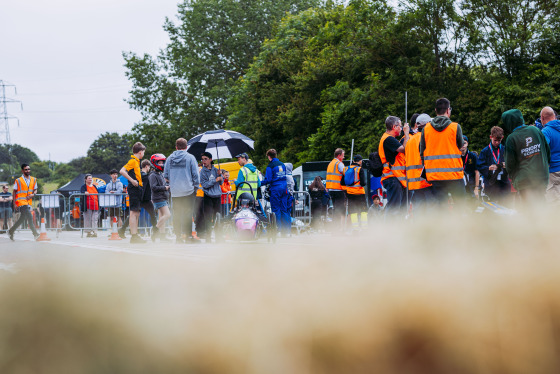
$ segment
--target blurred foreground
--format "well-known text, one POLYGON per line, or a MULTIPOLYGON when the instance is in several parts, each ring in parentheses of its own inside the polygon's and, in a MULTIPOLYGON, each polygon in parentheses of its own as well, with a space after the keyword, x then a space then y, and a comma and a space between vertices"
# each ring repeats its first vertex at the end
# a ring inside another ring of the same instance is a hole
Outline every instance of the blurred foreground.
MULTIPOLYGON (((292 238, 294 242, 308 244, 297 246, 257 244, 204 247, 216 256, 211 260, 200 262, 124 254, 105 254, 93 261, 76 249, 54 248, 56 255, 42 256, 54 244, 38 245, 36 259, 18 272, 0 271, 0 289, 3 306, 0 312, 0 373, 433 373, 560 373, 560 257, 555 218, 522 215, 515 217, 463 218, 443 215, 420 223, 378 224, 367 235, 339 237, 313 236, 292 238)), ((15 255, 7 242, 2 242, 0 256, 15 255)))

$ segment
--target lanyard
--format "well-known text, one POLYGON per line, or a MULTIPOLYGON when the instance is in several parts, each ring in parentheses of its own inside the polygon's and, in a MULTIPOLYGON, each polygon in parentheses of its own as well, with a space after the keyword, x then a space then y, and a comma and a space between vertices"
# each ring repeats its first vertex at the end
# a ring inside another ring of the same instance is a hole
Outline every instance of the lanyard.
POLYGON ((492 153, 492 155, 494 159, 496 165, 499 164, 500 154, 500 148, 498 145, 498 152, 497 158, 492 148, 491 143, 490 143, 489 147, 492 153))
POLYGON ((468 159, 468 157, 469 155, 467 151, 463 167, 463 171, 464 171, 467 165, 468 159))

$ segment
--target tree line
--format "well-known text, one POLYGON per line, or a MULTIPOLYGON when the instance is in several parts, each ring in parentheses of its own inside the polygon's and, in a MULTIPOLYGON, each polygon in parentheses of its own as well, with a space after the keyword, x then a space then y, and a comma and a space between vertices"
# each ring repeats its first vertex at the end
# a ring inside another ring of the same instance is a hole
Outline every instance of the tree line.
POLYGON ((560 67, 555 63, 560 56, 560 7, 558 1, 499 0, 421 0, 399 1, 397 5, 384 1, 353 0, 346 3, 332 1, 281 1, 187 0, 180 5, 176 21, 167 20, 164 26, 172 41, 156 56, 124 53, 127 75, 133 84, 128 103, 142 113, 143 119, 130 133, 151 148, 172 143, 177 136, 189 137, 206 130, 224 127, 242 132, 257 141, 254 158, 264 160, 266 148, 275 147, 284 160, 296 163, 330 159, 336 147, 349 148, 354 138, 356 151, 367 153, 375 149, 384 130, 384 119, 395 114, 405 120, 405 92, 408 92, 408 116, 415 112, 433 114, 437 97, 448 97, 453 105, 452 118, 461 124, 473 150, 477 151, 487 145, 490 127, 499 124, 501 112, 511 108, 520 108, 529 124, 534 121, 543 105, 559 107, 560 67))
POLYGON ((90 147, 86 156, 50 168, 50 178, 61 181, 79 172, 104 172, 127 161, 132 141, 142 141, 151 153, 171 154, 177 137, 189 138, 207 130, 222 128, 237 130, 254 139, 256 148, 251 158, 264 165, 266 149, 275 147, 283 160, 298 164, 306 161, 331 159, 335 147, 349 149, 354 138, 356 151, 365 154, 376 149, 384 130, 384 120, 389 115, 399 116, 405 121, 405 91, 408 95, 408 117, 415 112, 435 115, 433 108, 436 98, 448 97, 452 104, 452 119, 460 123, 470 142, 470 149, 476 151, 487 145, 490 127, 500 124, 501 112, 513 108, 521 109, 528 124, 534 122, 543 106, 560 107, 560 18, 560 0, 403 0, 396 2, 365 0, 336 1, 330 0, 183 0, 175 17, 167 19, 163 26, 169 37, 169 43, 155 56, 130 52, 123 52, 126 75, 133 85, 126 102, 143 117, 124 137, 114 133, 102 134, 90 147))

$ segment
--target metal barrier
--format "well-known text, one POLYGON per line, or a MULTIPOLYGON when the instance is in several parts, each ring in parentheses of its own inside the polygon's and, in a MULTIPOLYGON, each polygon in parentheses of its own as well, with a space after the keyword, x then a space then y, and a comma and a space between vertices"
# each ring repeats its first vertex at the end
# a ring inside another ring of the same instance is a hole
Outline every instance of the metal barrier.
POLYGON ((309 193, 304 191, 297 191, 293 193, 293 201, 291 214, 292 220, 292 228, 296 228, 298 232, 305 230, 309 228, 311 224, 311 199, 309 193))
MULTIPOLYGON (((36 230, 39 231, 41 226, 41 218, 45 218, 45 226, 46 230, 55 231, 57 237, 65 225, 67 206, 65 197, 57 192, 53 194, 37 194, 33 197, 31 213, 32 217, 32 223, 36 230)), ((27 221, 24 221, 17 229, 16 231, 31 231, 27 221)), ((17 209, 13 214, 12 220, 15 225, 19 219, 21 214, 17 209)))
POLYGON ((126 219, 126 205, 124 204, 127 194, 123 193, 119 194, 115 193, 105 193, 91 194, 81 193, 69 195, 68 204, 68 209, 67 213, 68 221, 68 227, 75 230, 80 230, 82 237, 85 230, 88 232, 88 236, 97 236, 97 231, 111 231, 111 218, 116 216, 121 223, 126 219))

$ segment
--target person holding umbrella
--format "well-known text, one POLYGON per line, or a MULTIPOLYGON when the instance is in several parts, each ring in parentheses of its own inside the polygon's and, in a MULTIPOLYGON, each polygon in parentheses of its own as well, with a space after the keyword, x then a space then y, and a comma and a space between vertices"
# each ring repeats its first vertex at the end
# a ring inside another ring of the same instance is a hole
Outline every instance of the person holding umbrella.
POLYGON ((212 155, 208 152, 203 152, 201 158, 202 164, 202 168, 200 171, 200 180, 204 193, 203 209, 204 211, 203 215, 205 223, 203 226, 205 230, 201 233, 198 233, 200 238, 205 238, 207 243, 211 242, 212 225, 217 213, 221 213, 221 196, 222 192, 220 187, 223 183, 223 178, 221 175, 221 171, 212 165, 212 155))
POLYGON ((291 229, 291 222, 290 213, 288 209, 288 197, 286 173, 286 167, 277 157, 277 153, 275 149, 269 149, 266 154, 270 162, 266 169, 265 177, 261 184, 266 185, 270 184, 270 198, 271 208, 278 220, 280 230, 283 236, 287 236, 291 229))

